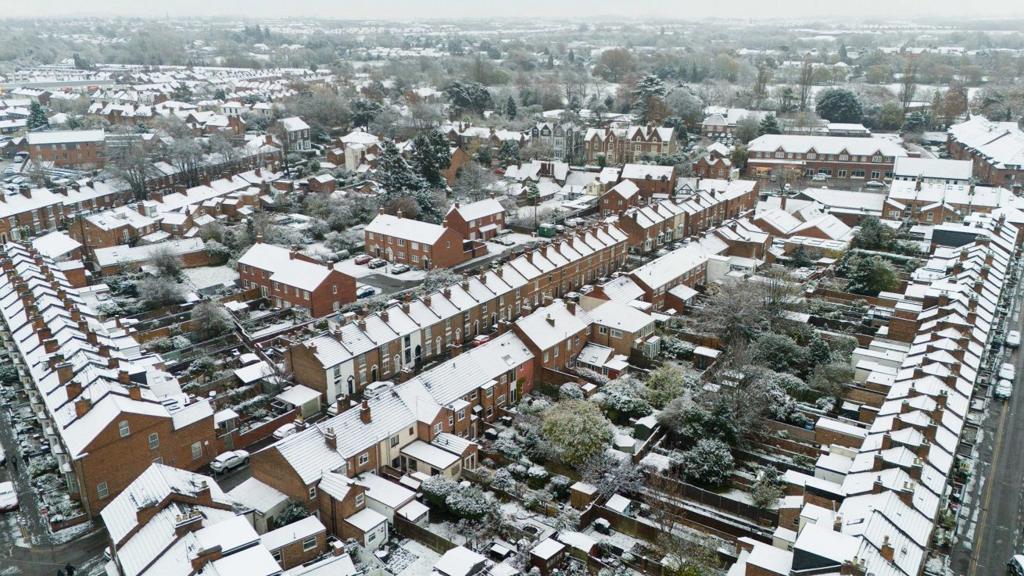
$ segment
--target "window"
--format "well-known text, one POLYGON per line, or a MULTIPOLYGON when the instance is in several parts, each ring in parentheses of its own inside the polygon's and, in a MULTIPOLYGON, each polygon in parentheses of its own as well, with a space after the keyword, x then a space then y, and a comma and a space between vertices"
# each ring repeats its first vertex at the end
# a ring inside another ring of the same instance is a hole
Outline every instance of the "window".
POLYGON ((496 401, 497 405, 501 406, 505 404, 505 398, 506 398, 504 394, 500 395, 499 395, 496 401))
POLYGON ((558 358, 559 356, 560 350, 560 346, 555 346, 553 350, 554 350, 554 358, 558 358))
POLYGON ((460 421, 464 420, 465 416, 465 409, 460 409, 457 413, 457 417, 458 421, 460 421))
POLYGON ((485 389, 485 396, 489 398, 493 395, 493 388, 489 388, 485 389))
POLYGON ((360 454, 358 461, 359 465, 366 465, 369 461, 369 457, 368 452, 363 452, 365 453, 360 454))
POLYGON ((272 552, 272 556, 274 559, 279 565, 282 561, 282 554, 281 550, 276 550, 272 552))
POLYGON ((305 539, 302 543, 303 551, 309 551, 315 549, 317 546, 317 536, 312 536, 305 539))
POLYGON ((608 331, 607 327, 603 326, 599 326, 598 329, 599 334, 604 335, 606 335, 608 331))
POLYGON ((399 436, 396 434, 390 438, 390 447, 396 447, 399 443, 399 436))
POLYGON ((308 490, 308 495, 310 500, 315 499, 317 494, 317 491, 315 486, 310 486, 308 490))
POLYGON ((365 502, 365 495, 362 493, 360 493, 355 496, 354 503, 356 508, 364 506, 365 502))
POLYGON ((338 293, 337 286, 338 285, 332 285, 332 294, 336 295, 338 293))
POLYGON ((108 498, 109 492, 108 486, 106 482, 101 482, 96 485, 96 490, 98 498, 102 500, 108 498))
POLYGON ((876 155, 872 157, 872 163, 879 163, 882 161, 882 157, 878 155, 876 155))
POLYGON ((191 445, 191 450, 192 460, 198 460, 202 455, 202 446, 201 442, 196 442, 191 445))
POLYGON ((441 433, 442 429, 442 423, 439 422, 434 425, 434 434, 436 435, 441 433))
POLYGON ((880 178, 880 172, 878 171, 872 171, 871 174, 871 178, 876 180, 880 178))
POLYGON ((160 447, 160 435, 155 432, 151 432, 149 436, 149 450, 155 450, 160 447))
POLYGON ((121 421, 118 425, 119 434, 122 438, 126 437, 130 434, 130 430, 129 425, 127 421, 121 421))
POLYGON ((622 331, 617 329, 612 329, 611 332, 611 336, 614 338, 621 338, 622 336, 622 331))

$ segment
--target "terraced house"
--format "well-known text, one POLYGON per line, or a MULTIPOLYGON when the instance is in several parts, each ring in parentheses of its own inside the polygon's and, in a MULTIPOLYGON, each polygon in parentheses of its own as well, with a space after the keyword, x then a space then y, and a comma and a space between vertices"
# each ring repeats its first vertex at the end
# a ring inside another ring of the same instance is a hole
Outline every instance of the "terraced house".
POLYGON ((377 380, 399 379, 403 371, 412 370, 425 362, 451 354, 478 335, 494 333, 503 326, 551 301, 623 267, 627 250, 627 235, 616 226, 604 225, 575 231, 569 236, 517 257, 497 267, 422 297, 397 303, 378 313, 361 316, 351 315, 331 331, 291 345, 288 354, 288 364, 297 381, 321 392, 327 402, 353 395, 377 380))
POLYGON ((95 516, 154 461, 192 470, 207 465, 217 447, 212 406, 206 399, 195 400, 182 392, 175 378, 164 370, 160 356, 143 351, 129 330, 117 320, 103 320, 62 272, 60 266, 29 248, 7 243, 0 252, 0 311, 4 344, 11 354, 34 411, 42 423, 56 469, 80 510, 65 511, 66 518, 95 516))
POLYGON ((883 574, 914 576, 925 573, 940 516, 959 505, 951 479, 958 466, 960 437, 970 423, 969 409, 995 361, 988 351, 1006 313, 1006 300, 1019 231, 1003 218, 980 216, 974 222, 975 240, 963 246, 938 246, 922 267, 915 271, 902 294, 888 294, 885 305, 894 311, 888 330, 852 353, 857 380, 845 399, 844 418, 823 416, 816 421, 815 440, 822 445, 813 475, 791 470, 784 473, 785 495, 779 502, 779 524, 771 544, 740 537, 740 556, 729 572, 730 576, 745 576, 837 573, 854 575, 883 574))

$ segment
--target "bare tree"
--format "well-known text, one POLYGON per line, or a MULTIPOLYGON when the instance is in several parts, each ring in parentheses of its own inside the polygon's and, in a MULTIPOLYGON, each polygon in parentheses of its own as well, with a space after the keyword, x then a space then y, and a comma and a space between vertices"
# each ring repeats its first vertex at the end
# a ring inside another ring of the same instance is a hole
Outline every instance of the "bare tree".
POLYGON ((906 113, 912 102, 917 89, 917 77, 919 64, 915 58, 908 58, 904 67, 899 94, 902 110, 906 113))
POLYGON ((125 133, 119 141, 119 145, 111 147, 110 154, 110 167, 113 174, 127 183, 134 196, 138 200, 147 200, 146 182, 152 169, 151 160, 143 146, 141 138, 125 133))
POLYGON ((805 58, 802 65, 799 77, 799 107, 801 111, 807 110, 811 92, 811 88, 813 84, 813 65, 809 58, 805 58))

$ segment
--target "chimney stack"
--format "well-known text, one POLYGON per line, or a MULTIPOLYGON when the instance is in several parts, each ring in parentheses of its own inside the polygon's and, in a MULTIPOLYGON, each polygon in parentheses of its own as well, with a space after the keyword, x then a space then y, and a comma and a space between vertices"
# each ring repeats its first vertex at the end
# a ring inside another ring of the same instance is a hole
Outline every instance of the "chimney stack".
POLYGON ((337 439, 333 427, 328 427, 325 431, 324 435, 324 439, 327 446, 332 450, 337 450, 337 439))
POLYGON ((372 420, 371 411, 367 400, 363 400, 360 407, 360 420, 365 424, 369 424, 372 420))
POLYGON ((56 367, 59 383, 63 385, 68 383, 72 380, 74 373, 74 368, 72 364, 64 362, 56 367))
POLYGON ((89 410, 91 406, 91 400, 84 398, 80 398, 74 402, 76 417, 83 417, 89 410))

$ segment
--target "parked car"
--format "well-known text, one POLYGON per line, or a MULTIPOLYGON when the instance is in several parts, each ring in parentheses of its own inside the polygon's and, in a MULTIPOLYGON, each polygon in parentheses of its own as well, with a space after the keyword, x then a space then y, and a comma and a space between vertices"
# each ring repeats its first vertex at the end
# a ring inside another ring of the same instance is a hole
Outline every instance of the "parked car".
POLYGON ((368 264, 368 268, 374 269, 383 267, 387 265, 387 261, 383 259, 379 258, 373 258, 368 264))
POLYGON ((6 512, 16 510, 19 506, 18 496, 13 482, 8 481, 0 483, 0 511, 6 512))
POLYGON ((1020 331, 1016 330, 1010 330, 1006 338, 1006 345, 1012 348, 1016 348, 1020 346, 1021 335, 1020 331))
POLYGON ((582 285, 577 291, 581 294, 585 294, 583 295, 590 293, 594 288, 593 286, 588 284, 589 285, 582 285))
POLYGON ((372 256, 368 254, 365 254, 358 256, 354 259, 354 263, 358 265, 363 265, 368 263, 373 260, 372 256))
POLYGON ((273 437, 277 439, 281 439, 294 434, 298 431, 297 425, 293 422, 282 425, 273 432, 273 437))
POLYGON ((1015 380, 1015 368, 1013 364, 1007 362, 1003 363, 999 371, 999 377, 1002 379, 1008 380, 1012 382, 1015 380))
POLYGON ((211 470, 216 474, 222 474, 245 465, 248 463, 250 455, 246 450, 236 450, 223 453, 214 458, 210 465, 211 470))
POLYGON ((392 266, 390 270, 392 274, 400 275, 406 273, 410 270, 409 266, 405 264, 397 264, 392 266))
POLYGON ((490 335, 479 335, 474 337, 471 344, 474 347, 480 346, 490 341, 490 335))
POLYGON ((357 298, 366 298, 375 295, 377 292, 375 288, 371 286, 364 285, 360 287, 356 290, 356 294, 357 298))
POLYGON ((830 177, 829 175, 825 173, 819 172, 812 177, 812 181, 821 182, 827 181, 830 177))
POLYGON ((999 380, 993 392, 993 396, 998 399, 1008 399, 1011 397, 1013 390, 1013 386, 1011 382, 1007 380, 999 380))
POLYGON ((885 187, 885 184, 878 181, 873 180, 865 182, 864 188, 875 189, 880 189, 885 187))
POLYGON ((1017 554, 1013 556, 1007 565, 1008 567, 1008 572, 1014 576, 1024 576, 1024 555, 1017 554))
POLYGON ((501 245, 506 246, 515 246, 515 241, 511 239, 503 237, 495 237, 492 241, 501 245))

